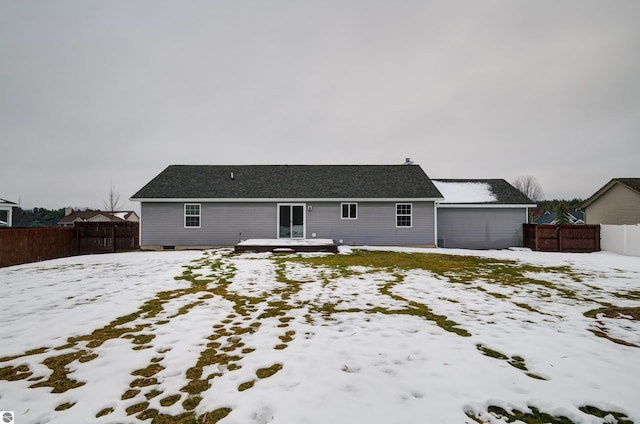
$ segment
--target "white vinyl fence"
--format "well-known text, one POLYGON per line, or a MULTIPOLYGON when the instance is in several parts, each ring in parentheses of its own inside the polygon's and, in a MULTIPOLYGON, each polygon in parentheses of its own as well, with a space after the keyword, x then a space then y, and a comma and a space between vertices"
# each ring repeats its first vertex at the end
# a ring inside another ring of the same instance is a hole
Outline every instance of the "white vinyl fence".
POLYGON ((601 250, 627 255, 636 256, 640 256, 640 224, 635 225, 601 225, 601 250))

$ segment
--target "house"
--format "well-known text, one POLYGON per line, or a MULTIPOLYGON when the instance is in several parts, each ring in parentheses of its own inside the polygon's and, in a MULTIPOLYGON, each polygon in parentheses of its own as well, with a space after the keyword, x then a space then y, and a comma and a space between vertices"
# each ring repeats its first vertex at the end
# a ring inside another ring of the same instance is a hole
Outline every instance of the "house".
POLYGON ((13 208, 20 206, 13 202, 0 198, 0 212, 6 212, 2 215, 4 215, 6 220, 0 220, 0 226, 12 227, 12 213, 13 208))
POLYGON ((435 245, 435 203, 443 197, 418 165, 256 165, 242 166, 174 165, 168 167, 135 194, 130 200, 141 202, 142 226, 141 247, 146 248, 229 246, 247 239, 273 239, 277 238, 312 239, 332 239, 341 244, 416 245, 435 245))
MULTIPOLYGON (((539 217, 534 220, 533 224, 543 224, 554 225, 556 224, 557 214, 555 211, 544 211, 539 217)), ((570 224, 573 225, 580 225, 585 224, 584 217, 584 211, 578 210, 569 210, 568 212, 570 224)))
POLYGON ((437 206, 437 230, 439 247, 479 249, 496 249, 522 245, 522 224, 528 222, 529 209, 536 206, 531 200, 503 179, 433 179, 434 183, 444 198, 437 206))
MULTIPOLYGON (((420 166, 408 162, 401 165, 170 165, 132 196, 131 200, 141 202, 141 247, 147 249, 202 248, 233 245, 247 239, 331 239, 340 244, 369 245, 435 246, 442 230, 445 242, 461 247, 502 248, 521 244, 522 225, 527 219, 527 207, 533 207, 532 202, 503 180, 464 180, 464 184, 479 184, 491 191, 491 199, 447 199, 420 166), (455 227, 466 228, 474 223, 483 227, 482 236, 467 232, 462 240, 455 227)), ((444 185, 455 180, 438 180, 444 185)))
POLYGON ((75 223, 80 222, 139 222, 139 217, 135 212, 131 211, 108 212, 104 211, 72 211, 69 207, 65 211, 65 216, 58 221, 58 226, 65 227, 74 226, 75 223))
POLYGON ((608 224, 612 225, 629 224, 640 224, 640 178, 614 178, 597 191, 580 206, 585 211, 586 221, 587 224, 608 224))

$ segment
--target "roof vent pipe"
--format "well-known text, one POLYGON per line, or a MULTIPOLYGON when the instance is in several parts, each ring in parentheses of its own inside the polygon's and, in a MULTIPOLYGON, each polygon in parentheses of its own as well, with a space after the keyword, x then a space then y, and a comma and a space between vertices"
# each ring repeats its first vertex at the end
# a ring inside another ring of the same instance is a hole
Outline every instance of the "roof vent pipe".
POLYGON ((234 180, 234 173, 232 172, 231 171, 230 176, 231 180, 234 180))

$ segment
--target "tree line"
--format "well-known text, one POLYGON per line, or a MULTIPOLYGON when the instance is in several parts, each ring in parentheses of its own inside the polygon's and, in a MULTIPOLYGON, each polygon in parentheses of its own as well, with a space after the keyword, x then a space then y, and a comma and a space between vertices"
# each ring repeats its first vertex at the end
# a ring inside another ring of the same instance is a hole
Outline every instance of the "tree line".
POLYGON ((13 209, 12 222, 13 226, 18 227, 46 227, 57 226, 59 220, 65 216, 65 208, 55 209, 49 209, 36 207, 32 209, 23 209, 19 207, 13 209))

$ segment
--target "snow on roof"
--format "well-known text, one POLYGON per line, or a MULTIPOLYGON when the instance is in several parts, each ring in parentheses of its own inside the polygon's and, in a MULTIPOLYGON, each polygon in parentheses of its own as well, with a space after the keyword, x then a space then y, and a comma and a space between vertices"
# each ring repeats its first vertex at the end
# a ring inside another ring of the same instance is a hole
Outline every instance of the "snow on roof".
POLYGON ((445 200, 440 203, 485 203, 498 201, 498 199, 491 189, 491 187, 488 183, 480 182, 449 182, 433 180, 433 183, 442 194, 445 200))

